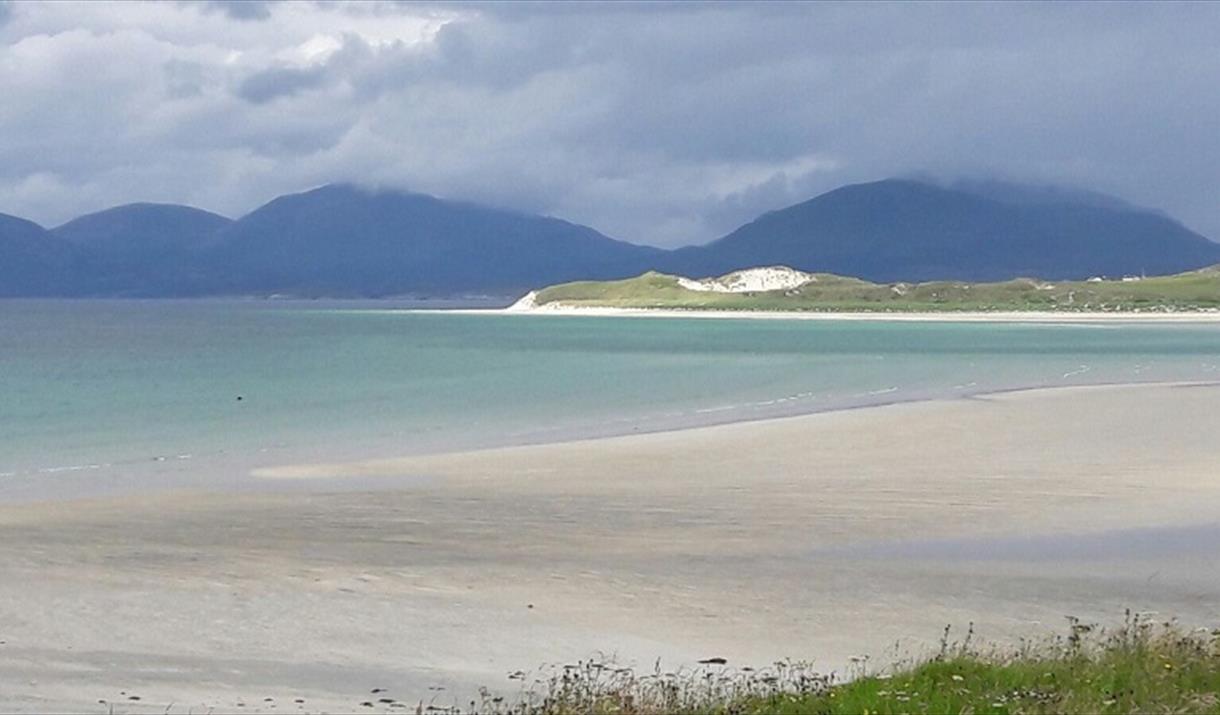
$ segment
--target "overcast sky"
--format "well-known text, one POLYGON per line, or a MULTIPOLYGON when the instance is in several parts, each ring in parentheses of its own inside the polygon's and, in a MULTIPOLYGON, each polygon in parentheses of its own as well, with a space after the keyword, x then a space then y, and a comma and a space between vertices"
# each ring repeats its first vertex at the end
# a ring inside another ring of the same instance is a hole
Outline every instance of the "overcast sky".
POLYGON ((943 176, 991 176, 1089 187, 1166 211, 1214 239, 1220 233, 1220 4, 719 4, 431 5, 384 3, 9 3, 0 2, 0 211, 55 225, 81 213, 139 200, 187 203, 236 217, 277 195, 335 181, 375 183, 564 217, 626 240, 670 246, 710 240, 761 213, 848 183, 924 171, 943 176))

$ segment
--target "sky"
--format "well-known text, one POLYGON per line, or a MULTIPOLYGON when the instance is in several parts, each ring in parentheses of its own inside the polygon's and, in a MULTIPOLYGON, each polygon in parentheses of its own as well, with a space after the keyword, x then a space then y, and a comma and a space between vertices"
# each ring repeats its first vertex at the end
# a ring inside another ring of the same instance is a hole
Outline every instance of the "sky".
POLYGON ((897 176, 987 177, 1089 188, 1165 211, 1211 238, 1220 239, 1220 3, 817 3, 412 4, 392 2, 269 2, 0 2, 0 210, 53 226, 84 213, 135 200, 184 203, 236 217, 281 194, 341 181, 392 187, 566 218, 624 240, 666 246, 706 242, 759 215, 845 184, 897 176))

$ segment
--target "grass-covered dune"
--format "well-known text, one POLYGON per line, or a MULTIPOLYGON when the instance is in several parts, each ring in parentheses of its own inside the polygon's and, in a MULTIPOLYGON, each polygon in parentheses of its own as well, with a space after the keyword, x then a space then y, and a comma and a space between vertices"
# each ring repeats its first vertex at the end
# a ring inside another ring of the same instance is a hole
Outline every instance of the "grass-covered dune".
MULTIPOLYGON (((589 308, 841 312, 976 312, 1050 311, 1059 312, 1183 312, 1220 310, 1220 265, 1170 276, 1086 281, 1048 281, 1026 278, 990 283, 971 283, 951 281, 881 284, 830 274, 807 274, 808 280, 798 286, 778 289, 730 292, 691 289, 692 281, 676 276, 651 272, 627 280, 572 282, 548 287, 533 294, 533 306, 544 308, 574 307, 589 308)), ((726 277, 702 282, 726 281, 726 277)))
POLYGON ((509 676, 522 682, 522 692, 515 698, 489 697, 448 713, 474 712, 531 715, 657 715, 675 713, 694 715, 807 715, 927 713, 949 715, 1005 715, 1123 713, 1220 713, 1220 630, 1184 630, 1172 622, 1158 623, 1130 613, 1122 627, 1109 632, 1071 619, 1067 635, 1014 648, 978 647, 969 639, 950 645, 947 631, 939 653, 918 662, 870 674, 862 670, 846 680, 816 673, 809 665, 785 662, 761 669, 732 669, 715 658, 691 671, 641 673, 594 661, 556 667, 538 677, 520 673, 509 676))

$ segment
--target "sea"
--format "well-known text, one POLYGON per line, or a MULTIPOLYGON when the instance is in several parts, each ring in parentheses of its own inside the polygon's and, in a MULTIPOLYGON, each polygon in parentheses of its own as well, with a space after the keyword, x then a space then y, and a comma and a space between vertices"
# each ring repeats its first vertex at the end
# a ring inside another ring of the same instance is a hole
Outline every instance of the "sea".
POLYGON ((260 466, 374 458, 629 434, 927 399, 962 399, 999 391, 1056 386, 1163 381, 1220 381, 1220 324, 1086 324, 940 323, 513 315, 420 309, 415 303, 286 300, 112 301, 0 300, 0 500, 87 497, 161 489, 230 490, 270 488, 249 473, 260 466))

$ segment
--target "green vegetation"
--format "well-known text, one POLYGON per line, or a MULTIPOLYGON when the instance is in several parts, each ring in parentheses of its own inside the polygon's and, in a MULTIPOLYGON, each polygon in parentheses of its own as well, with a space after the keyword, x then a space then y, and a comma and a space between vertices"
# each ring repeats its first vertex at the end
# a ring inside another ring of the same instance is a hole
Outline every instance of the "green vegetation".
POLYGON ((1071 620, 1068 635, 1011 649, 973 647, 968 634, 964 643, 949 644, 947 628, 939 653, 920 663, 879 674, 857 673, 846 682, 815 673, 807 664, 783 662, 762 670, 732 669, 714 659, 692 671, 640 673, 593 661, 557 667, 533 679, 521 672, 510 676, 521 681, 523 689, 516 699, 485 697, 482 703, 470 703, 470 711, 522 715, 650 715, 668 713, 707 715, 933 713, 937 714, 1008 715, 1064 713, 1220 713, 1220 631, 1184 631, 1172 622, 1159 624, 1129 613, 1122 627, 1109 632, 1071 620))
POLYGON ((740 709, 725 708, 723 712, 760 713, 877 713, 962 713, 1002 715, 1028 713, 1220 713, 1220 640, 1218 632, 1184 633, 1170 625, 1157 626, 1132 618, 1122 630, 1098 641, 1087 642, 1089 627, 1074 622, 1069 637, 1039 650, 983 654, 965 648, 946 653, 916 667, 886 676, 864 677, 817 693, 757 700, 740 709))
POLYGON ((815 274, 815 279, 793 289, 735 293, 690 290, 681 286, 678 277, 652 272, 621 281, 565 283, 538 291, 536 305, 643 309, 791 311, 824 312, 977 312, 1049 311, 1060 312, 1183 312, 1220 310, 1220 265, 1183 274, 1137 279, 1051 282, 1025 278, 993 283, 944 282, 880 284, 829 274, 815 274))

